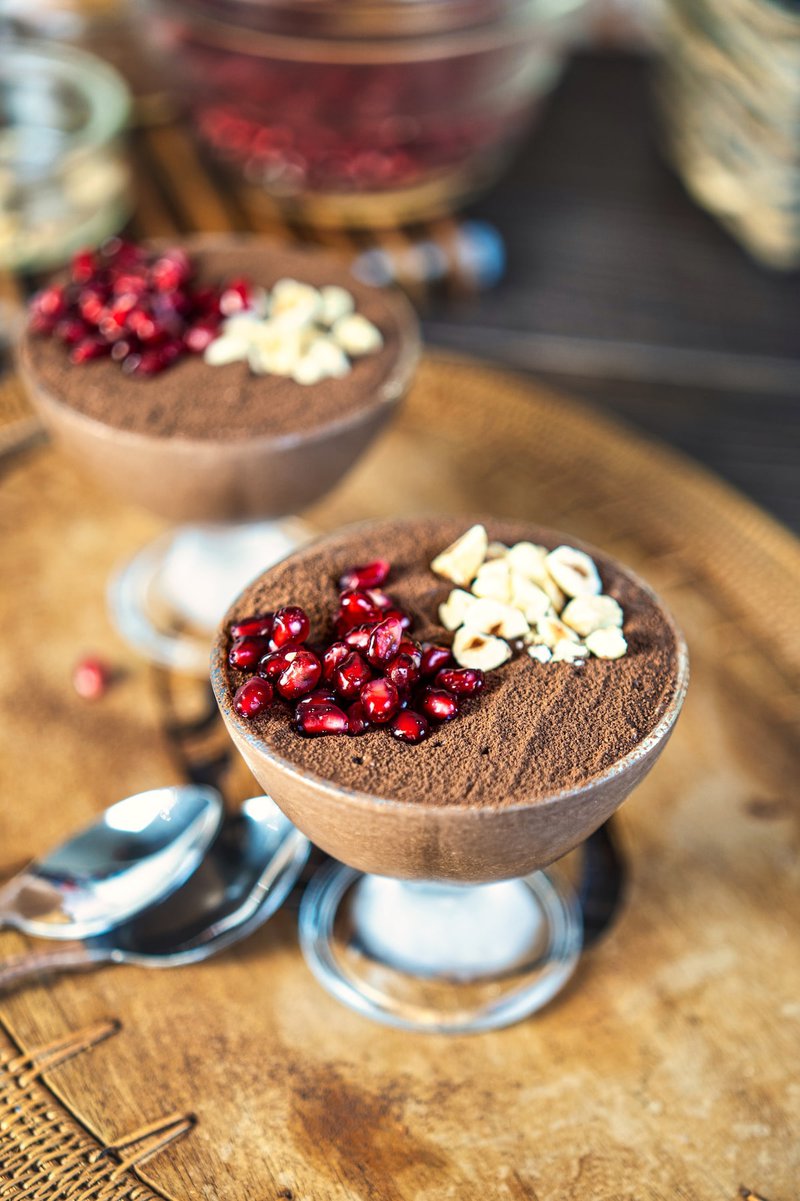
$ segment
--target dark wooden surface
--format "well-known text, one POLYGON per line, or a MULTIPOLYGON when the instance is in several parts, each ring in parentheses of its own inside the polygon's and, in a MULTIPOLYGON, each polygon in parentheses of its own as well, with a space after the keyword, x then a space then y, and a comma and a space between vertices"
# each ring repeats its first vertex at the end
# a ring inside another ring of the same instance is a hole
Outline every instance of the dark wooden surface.
POLYGON ((427 323, 428 340, 529 370, 541 379, 582 396, 681 449, 711 467, 796 529, 800 523, 800 275, 779 275, 757 265, 688 197, 659 154, 657 121, 649 93, 649 63, 636 55, 587 55, 577 56, 515 165, 495 192, 476 206, 473 213, 494 223, 505 239, 509 266, 501 285, 477 298, 435 307, 427 323))

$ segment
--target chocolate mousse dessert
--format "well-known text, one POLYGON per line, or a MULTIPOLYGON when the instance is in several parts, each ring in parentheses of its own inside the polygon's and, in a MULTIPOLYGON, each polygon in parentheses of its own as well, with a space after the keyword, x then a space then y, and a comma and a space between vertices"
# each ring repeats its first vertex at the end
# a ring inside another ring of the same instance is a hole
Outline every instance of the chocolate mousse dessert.
POLYGON ((402 295, 360 284, 338 258, 316 249, 286 248, 253 236, 202 235, 174 244, 133 245, 113 238, 98 251, 77 255, 67 276, 34 296, 19 353, 20 372, 43 419, 87 468, 116 490, 164 515, 184 520, 237 519, 282 515, 306 506, 333 486, 377 432, 410 384, 419 349, 415 317, 402 295))
POLYGON ((244 592, 227 618, 218 644, 213 679, 222 710, 249 762, 273 760, 294 776, 331 785, 348 798, 360 796, 426 809, 463 808, 492 811, 540 803, 611 777, 676 711, 676 698, 685 685, 685 649, 672 620, 647 587, 612 559, 546 531, 517 522, 493 521, 470 526, 461 519, 385 520, 326 537, 267 571, 244 592))

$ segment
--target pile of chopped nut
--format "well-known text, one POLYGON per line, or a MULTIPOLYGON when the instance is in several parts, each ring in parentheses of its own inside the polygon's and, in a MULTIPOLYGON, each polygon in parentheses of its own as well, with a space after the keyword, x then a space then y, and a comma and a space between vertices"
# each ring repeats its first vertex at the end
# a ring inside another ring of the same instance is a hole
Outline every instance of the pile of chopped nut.
POLYGON ((603 659, 618 659, 627 653, 627 643, 622 632, 623 612, 616 599, 602 594, 601 580, 593 560, 584 552, 564 544, 551 551, 528 541, 509 546, 489 540, 484 526, 476 524, 432 561, 431 571, 457 585, 439 609, 441 624, 454 634, 452 655, 461 666, 491 671, 510 659, 514 644, 522 645, 535 662, 578 662, 590 655, 603 659))
POLYGON ((351 359, 377 352, 384 343, 378 327, 355 311, 354 298, 345 288, 332 285, 320 288, 286 277, 278 281, 270 293, 260 289, 251 299, 250 307, 233 315, 223 322, 219 334, 206 348, 204 358, 208 364, 218 366, 245 360, 256 375, 270 374, 292 378, 299 385, 313 385, 327 378, 340 378, 351 372, 351 359))

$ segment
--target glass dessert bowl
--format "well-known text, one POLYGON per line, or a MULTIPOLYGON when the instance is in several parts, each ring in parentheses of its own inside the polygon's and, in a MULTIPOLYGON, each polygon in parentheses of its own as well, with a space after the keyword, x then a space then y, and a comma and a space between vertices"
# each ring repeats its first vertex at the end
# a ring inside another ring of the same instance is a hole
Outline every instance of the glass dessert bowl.
POLYGON ((632 573, 605 555, 520 521, 487 521, 489 569, 478 559, 461 575, 441 576, 452 559, 436 557, 466 531, 464 519, 430 518, 371 523, 320 539, 264 573, 241 596, 222 623, 212 654, 212 686, 232 739, 262 787, 313 842, 339 860, 311 883, 301 910, 301 944, 314 973, 340 1000, 381 1021, 418 1029, 471 1031, 505 1025, 541 1007, 565 984, 577 964, 581 943, 581 917, 571 886, 549 866, 589 837, 612 814, 657 760, 678 716, 688 681, 688 656, 682 636, 662 604, 632 573), (346 591, 336 617, 337 580, 353 588, 353 564, 378 564, 390 559, 392 572, 373 595, 380 612, 365 615, 370 638, 347 617, 349 605, 365 605, 346 591), (266 639, 259 665, 240 671, 234 634, 253 632, 259 619, 266 639), (421 648, 417 674, 406 688, 401 670, 394 695, 385 682, 396 677, 395 657, 381 661, 383 637, 390 639, 384 654, 413 659, 415 641, 421 648), (292 691, 304 652, 275 663, 294 644, 309 648, 322 669, 292 691), (533 582, 548 551, 563 585, 577 589, 576 606, 554 580, 533 582), (285 633, 284 605, 303 606, 309 627, 285 633), (574 572, 589 554, 597 572, 595 597, 574 572), (504 570, 515 582, 517 601, 496 599, 504 570), (406 618, 400 649, 390 632, 397 615, 406 618), (341 637, 368 666, 342 659, 341 637), (457 607, 477 604, 463 621, 457 607), (390 716, 377 710, 389 695, 390 716))
POLYGON ((160 34, 181 73, 182 91, 199 136, 217 158, 286 208, 319 225, 387 225, 427 220, 460 205, 492 183, 528 127, 536 109, 559 76, 570 23, 583 0, 412 0, 358 0, 345 4, 311 0, 157 0, 160 34))
MULTIPOLYGON (((189 262, 198 305, 213 306, 213 315, 182 326, 177 336, 147 327, 173 294, 161 290, 134 307, 135 328, 129 331, 128 294, 107 296, 108 286, 93 276, 71 304, 80 311, 54 322, 46 308, 60 305, 58 286, 39 295, 19 348, 19 370, 35 408, 66 451, 105 487, 181 526, 142 550, 112 582, 111 609, 122 634, 146 656, 165 665, 206 674, 210 637, 231 598, 257 571, 309 537, 304 524, 291 516, 331 490, 378 434, 410 385, 420 349, 416 320, 404 297, 358 283, 338 258, 316 250, 288 249, 251 236, 201 235, 165 250, 163 264, 144 271, 133 261, 131 285, 121 267, 123 287, 138 288, 134 272, 167 274, 189 262), (273 357, 294 346, 299 332, 291 328, 271 332, 249 306, 270 304, 268 292, 278 281, 301 282, 301 296, 349 296, 359 321, 378 335, 369 353, 349 358, 326 335, 319 339, 334 356, 335 373, 294 379, 284 364, 255 372, 249 339, 254 329, 273 357), (229 321, 252 321, 244 341, 231 341, 229 321), (99 333, 118 320, 123 330, 108 347, 99 333), (100 305, 99 326, 86 327, 82 314, 100 305)), ((177 290, 175 304, 187 305, 185 291, 177 290)), ((125 244, 109 253, 127 255, 125 244)))

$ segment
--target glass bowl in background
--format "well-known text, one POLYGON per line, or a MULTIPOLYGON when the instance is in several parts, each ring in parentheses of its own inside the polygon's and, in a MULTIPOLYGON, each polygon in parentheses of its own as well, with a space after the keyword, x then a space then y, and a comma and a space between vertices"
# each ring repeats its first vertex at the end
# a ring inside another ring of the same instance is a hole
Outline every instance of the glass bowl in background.
POLYGON ((77 248, 97 244, 124 224, 131 207, 130 178, 121 137, 129 112, 129 92, 124 82, 112 68, 93 56, 71 48, 36 40, 1 38, 0 43, 0 268, 40 269, 62 265, 77 248))
POLYGON ((583 0, 358 0, 345 4, 329 0, 156 0, 156 30, 180 70, 179 85, 199 136, 219 160, 312 224, 379 226, 427 219, 459 207, 493 182, 527 128, 539 103, 558 78, 571 21, 583 0))

